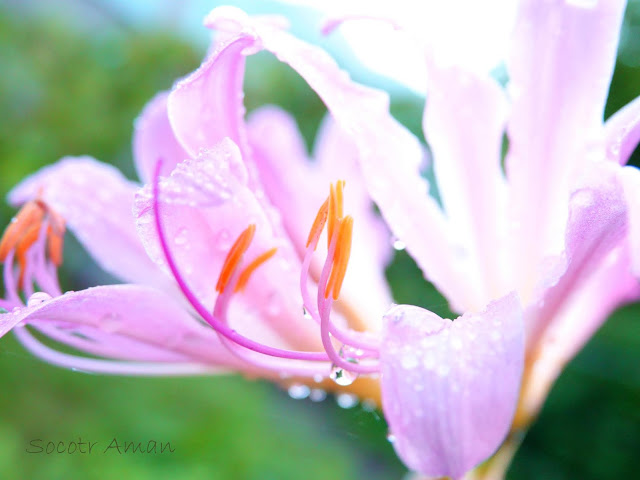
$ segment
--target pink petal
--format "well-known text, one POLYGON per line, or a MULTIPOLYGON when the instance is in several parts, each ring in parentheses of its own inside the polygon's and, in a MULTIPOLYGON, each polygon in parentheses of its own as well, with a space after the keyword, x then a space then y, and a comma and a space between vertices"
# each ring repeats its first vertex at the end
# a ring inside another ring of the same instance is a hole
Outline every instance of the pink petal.
MULTIPOLYGON (((179 268, 193 292, 207 307, 212 308, 216 297, 215 286, 224 261, 238 235, 252 223, 256 224, 256 232, 252 245, 244 257, 246 264, 260 254, 274 247, 278 248, 277 254, 253 274, 245 291, 237 294, 232 303, 229 316, 235 329, 247 336, 273 346, 297 346, 301 348, 320 345, 315 324, 303 318, 302 305, 298 288, 300 264, 288 238, 281 236, 271 223, 275 220, 247 186, 247 176, 238 147, 226 138, 212 149, 203 151, 196 160, 187 160, 178 166, 171 175, 160 182, 162 222, 171 248, 179 268)), ((136 195, 135 213, 139 233, 150 257, 160 264, 164 265, 153 217, 151 190, 147 186, 136 195)))
POLYGON ((631 250, 631 258, 633 274, 640 279, 640 251, 638 247, 640 244, 640 171, 635 167, 624 167, 620 176, 623 185, 626 203, 628 209, 629 231, 629 243, 631 250))
POLYGON ((89 157, 66 157, 57 163, 42 169, 16 186, 9 195, 9 201, 16 206, 39 196, 64 218, 71 230, 100 266, 107 271, 126 281, 158 286, 165 285, 159 277, 157 268, 149 259, 136 233, 132 211, 134 194, 138 186, 124 178, 122 174, 113 167, 99 162, 89 157))
POLYGON ((506 227, 503 220, 506 216, 506 187, 500 164, 502 142, 507 112, 507 105, 503 91, 495 81, 456 69, 443 70, 435 67, 431 69, 431 84, 424 115, 424 125, 425 135, 433 154, 434 167, 438 188, 447 217, 455 234, 460 249, 467 257, 466 266, 467 280, 478 294, 475 304, 465 304, 465 310, 480 308, 491 300, 507 293, 511 282, 507 270, 506 245, 506 227))
POLYGON ((600 326, 605 322, 615 309, 623 305, 640 299, 640 283, 630 272, 629 246, 621 245, 604 258, 597 270, 583 280, 579 288, 566 298, 562 306, 556 313, 553 321, 540 338, 537 345, 526 390, 521 401, 521 410, 533 416, 538 412, 545 400, 554 382, 566 365, 583 346, 600 326))
POLYGON ((133 139, 133 149, 135 165, 139 176, 143 182, 149 182, 153 175, 155 167, 159 159, 163 160, 161 175, 168 175, 176 165, 189 156, 176 139, 169 121, 167 107, 168 92, 161 92, 154 97, 145 107, 140 116, 136 121, 133 139))
MULTIPOLYGON (((71 339, 75 331, 103 344, 94 346, 88 341, 86 351, 95 354, 97 349, 110 350, 115 358, 149 361, 194 362, 218 366, 238 367, 242 364, 224 348, 213 330, 201 324, 177 303, 164 293, 148 287, 135 285, 113 285, 96 287, 77 292, 70 292, 37 305, 23 308, 15 314, 5 314, 42 329, 57 328, 61 335, 56 338, 62 341, 65 331, 71 339), (136 346, 142 351, 132 351, 132 345, 136 346)), ((80 343, 70 343, 80 349, 80 343)))
POLYGON ((424 153, 418 141, 389 114, 387 94, 354 83, 323 50, 305 43, 277 28, 251 19, 241 11, 228 6, 213 10, 205 20, 206 26, 232 28, 239 34, 237 42, 243 39, 242 45, 266 49, 299 73, 324 101, 336 122, 356 143, 362 170, 371 195, 394 232, 406 245, 429 279, 459 308, 475 295, 472 288, 464 281, 465 275, 462 262, 449 243, 450 235, 444 218, 436 202, 428 193, 428 185, 419 175, 424 153))
POLYGON ((244 51, 255 43, 253 38, 241 36, 219 46, 218 50, 208 57, 199 69, 177 83, 168 98, 168 113, 173 132, 184 149, 195 158, 203 148, 212 148, 225 137, 230 138, 246 153, 246 133, 244 129, 243 81, 245 64, 244 51))
POLYGON ((456 479, 493 453, 498 447, 508 432, 518 399, 524 356, 524 332, 520 305, 515 293, 489 304, 483 313, 463 316, 452 322, 421 308, 412 306, 396 306, 385 315, 386 327, 381 348, 383 409, 392 434, 395 439, 393 444, 400 458, 412 469, 429 476, 449 476, 456 479))
MULTIPOLYGON (((250 115, 248 126, 250 141, 261 182, 270 201, 279 210, 285 228, 293 242, 300 257, 304 255, 309 230, 320 206, 328 195, 330 183, 342 179, 346 180, 345 197, 345 212, 355 217, 353 247, 349 267, 340 299, 358 310, 359 315, 367 324, 367 330, 379 330, 382 315, 392 302, 384 274, 384 267, 389 261, 391 250, 388 232, 379 217, 375 216, 372 202, 364 185, 358 164, 356 148, 328 116, 325 120, 317 140, 314 162, 309 161, 301 137, 294 120, 290 115, 276 107, 263 107, 250 115)), ((326 256, 326 244, 321 242, 316 258, 323 261, 326 256)), ((315 269, 318 276, 321 266, 319 261, 315 269)))
POLYGON ((515 247, 520 249, 516 271, 521 272, 522 279, 535 278, 536 268, 541 258, 561 252, 567 215, 566 207, 572 178, 588 158, 601 157, 602 152, 597 148, 601 140, 603 111, 614 64, 622 16, 626 2, 622 0, 583 2, 524 0, 521 5, 511 56, 508 65, 513 106, 508 128, 510 147, 507 159, 507 172, 512 187, 515 218, 522 222, 513 237, 515 247))
MULTIPOLYGON (((570 203, 570 212, 565 243, 565 252, 566 268, 561 277, 544 292, 541 303, 529 309, 526 316, 528 332, 528 347, 534 348, 543 332, 552 324, 562 321, 561 313, 574 294, 582 289, 584 283, 602 267, 608 265, 605 260, 610 253, 626 242, 628 227, 627 208, 623 190, 618 178, 619 167, 607 163, 589 168, 585 176, 581 181, 586 185, 573 193, 570 203)), ((584 339, 575 332, 568 340, 577 342, 584 339)), ((585 323, 585 327, 592 333, 594 329, 585 323)), ((606 296, 598 297, 604 302, 608 301, 606 296)))
POLYGON ((626 164, 640 140, 640 97, 638 97, 613 115, 605 122, 605 138, 607 159, 622 165, 626 164))

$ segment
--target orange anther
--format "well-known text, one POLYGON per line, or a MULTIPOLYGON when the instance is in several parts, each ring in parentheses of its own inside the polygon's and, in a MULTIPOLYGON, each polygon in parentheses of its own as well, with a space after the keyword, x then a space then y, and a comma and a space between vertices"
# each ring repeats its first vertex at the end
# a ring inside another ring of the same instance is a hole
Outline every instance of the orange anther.
POLYGON ((63 258, 63 245, 64 233, 60 233, 55 230, 50 224, 47 229, 47 246, 48 254, 50 259, 57 268, 62 264, 63 258))
POLYGON ((341 221, 343 214, 343 190, 345 183, 343 180, 337 180, 335 187, 332 183, 330 186, 330 191, 328 211, 328 241, 327 245, 329 246, 336 223, 341 221))
POLYGON ((0 242, 0 262, 4 262, 9 252, 17 246, 25 235, 32 227, 36 227, 35 230, 38 233, 44 216, 44 210, 40 202, 36 201, 30 201, 24 205, 8 226, 4 233, 0 242))
POLYGON ((337 218, 342 220, 343 214, 343 189, 345 184, 345 180, 338 180, 336 183, 336 196, 337 218))
POLYGON ((16 247, 16 254, 19 265, 19 277, 18 284, 20 288, 24 288, 24 278, 27 262, 27 253, 29 249, 38 239, 40 233, 41 225, 39 224, 32 224, 27 230, 21 238, 16 247))
POLYGON ((249 247, 255 233, 256 225, 251 223, 238 237, 232 246, 224 262, 216 287, 216 291, 223 293, 225 288, 236 269, 243 255, 249 247))
POLYGON ((248 282, 250 277, 255 270, 269 259, 274 256, 277 251, 277 247, 274 247, 258 256, 248 265, 244 269, 239 276, 235 287, 233 292, 237 292, 243 290, 248 282))
POLYGON ((306 247, 308 248, 312 242, 316 241, 321 234, 327 221, 328 211, 329 198, 327 198, 320 208, 317 214, 310 231, 307 241, 306 247))
POLYGON ((328 298, 330 291, 335 301, 339 296, 346 272, 350 255, 352 242, 353 222, 353 217, 348 216, 340 221, 337 234, 336 246, 332 261, 332 268, 325 290, 325 298, 328 298))

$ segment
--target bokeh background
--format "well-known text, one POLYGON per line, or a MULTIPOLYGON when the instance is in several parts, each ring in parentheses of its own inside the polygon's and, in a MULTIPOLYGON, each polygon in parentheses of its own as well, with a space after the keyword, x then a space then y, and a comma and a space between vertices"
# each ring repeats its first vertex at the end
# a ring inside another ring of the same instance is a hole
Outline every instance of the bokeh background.
MULTIPOLYGON (((125 378, 83 374, 54 368, 28 355, 10 335, 0 340, 0 479, 181 479, 188 480, 401 479, 405 471, 386 439, 386 424, 380 414, 361 405, 342 409, 331 396, 320 402, 293 399, 273 385, 236 376, 193 378, 125 378), (171 442, 176 452, 155 455, 109 454, 27 454, 30 439, 78 441, 78 437, 105 447, 112 440, 171 442)), ((4 1, 0 2, 0 194, 5 195, 15 183, 33 171, 66 155, 88 154, 117 166, 130 178, 135 179, 130 146, 133 121, 151 96, 198 66, 206 50, 207 34, 198 21, 216 2, 131 2, 90 0, 82 1, 4 1)), ((554 388, 538 421, 528 434, 509 473, 509 479, 637 479, 637 460, 640 444, 640 306, 633 305, 617 311, 564 372, 554 388)), ((277 103, 295 115, 310 146, 325 109, 317 97, 297 76, 267 55, 250 60, 246 83, 246 103, 249 110, 265 103, 277 103)), ((627 10, 621 46, 607 108, 607 116, 640 94, 640 2, 632 1, 627 10)), ((441 313, 446 311, 446 302, 425 283, 410 257, 399 251, 387 272, 397 301, 422 305, 441 313)), ((65 265, 60 272, 64 288, 78 290, 94 284, 114 281, 96 268, 68 234, 65 265)), ((393 113, 418 134, 423 101, 403 90, 394 88, 393 113)), ((3 203, 0 207, 0 225, 6 225, 14 212, 3 203)), ((381 81, 360 72, 355 74, 361 81, 381 81)), ((312 24, 299 13, 303 29, 312 24)), ((272 3, 258 6, 267 11, 272 3)))

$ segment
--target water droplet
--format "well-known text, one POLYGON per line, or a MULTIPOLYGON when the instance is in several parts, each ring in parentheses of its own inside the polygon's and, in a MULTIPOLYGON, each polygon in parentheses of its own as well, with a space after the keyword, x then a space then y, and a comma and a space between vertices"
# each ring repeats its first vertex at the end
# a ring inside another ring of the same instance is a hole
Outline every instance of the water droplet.
POLYGON ((307 309, 303 306, 302 308, 303 312, 303 317, 308 320, 312 320, 313 318, 307 309))
POLYGON ((186 228, 180 228, 178 232, 174 238, 174 243, 179 246, 181 245, 185 245, 188 241, 187 230, 186 228))
POLYGON ((330 374, 330 378, 337 384, 341 386, 347 386, 352 384, 358 375, 355 373, 345 370, 340 367, 333 366, 330 374))
POLYGON ((326 397, 327 395, 325 391, 321 389, 312 389, 309 395, 309 399, 314 402, 319 402, 323 401, 326 397))
POLYGON ((101 329, 105 332, 109 333, 113 333, 120 329, 121 325, 121 318, 119 314, 113 313, 107 313, 100 318, 99 324, 101 329))
POLYGON ((30 307, 34 307, 40 305, 40 304, 49 300, 52 298, 50 295, 44 292, 37 292, 33 294, 32 294, 28 300, 27 302, 27 306, 30 307))
POLYGON ((390 432, 387 436, 387 441, 388 441, 393 444, 394 442, 395 444, 396 439, 395 435, 394 435, 391 433, 390 432))
POLYGON ((435 368, 436 364, 436 359, 434 354, 428 351, 426 351, 423 360, 423 364, 424 368, 428 370, 432 370, 435 368))
POLYGON ((358 403, 358 398, 355 394, 343 393, 336 396, 336 401, 339 407, 346 409, 355 407, 358 403))
POLYGON ((315 374, 313 378, 316 383, 320 383, 324 380, 324 376, 321 374, 315 374))
POLYGON ((232 240, 230 232, 226 229, 222 229, 217 235, 215 240, 215 244, 218 249, 222 251, 228 251, 232 244, 232 240))
POLYGON ((451 345, 452 349, 458 351, 462 349, 463 345, 461 339, 457 337, 453 337, 451 341, 451 345))
POLYGON ((403 369, 408 370, 415 369, 418 365, 418 358, 415 353, 411 351, 406 351, 402 356, 401 361, 401 365, 403 369))
POLYGON ((406 244, 402 240, 395 238, 392 239, 392 244, 393 248, 397 251, 402 251, 406 249, 406 244))
POLYGON ((448 365, 444 364, 441 364, 437 367, 436 372, 440 377, 445 377, 449 374, 450 368, 448 365))
POLYGON ((288 394, 292 399, 299 400, 307 398, 310 394, 310 390, 308 386, 301 384, 292 384, 288 389, 288 394))

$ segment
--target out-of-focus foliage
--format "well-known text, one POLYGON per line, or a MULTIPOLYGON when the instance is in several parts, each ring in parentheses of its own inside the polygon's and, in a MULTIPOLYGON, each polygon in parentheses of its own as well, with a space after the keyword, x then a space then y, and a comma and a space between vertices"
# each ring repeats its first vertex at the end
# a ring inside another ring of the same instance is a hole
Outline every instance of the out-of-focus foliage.
MULTIPOLYGON (((60 479, 73 478, 288 480, 292 479, 401 479, 403 469, 385 438, 386 426, 380 416, 359 406, 348 410, 339 409, 331 398, 317 404, 293 400, 272 385, 236 377, 174 379, 151 379, 108 377, 65 371, 46 365, 26 353, 9 335, 0 342, 0 478, 60 479), (79 441, 98 442, 92 454, 26 454, 30 440, 79 441), (121 441, 170 441, 176 452, 153 455, 102 453, 114 437, 121 441)), ((128 30, 121 25, 108 23, 89 32, 57 18, 35 20, 0 10, 0 193, 5 194, 19 179, 62 156, 88 154, 115 164, 134 179, 130 148, 133 121, 147 100, 159 90, 169 88, 175 79, 195 69, 203 54, 185 41, 162 32, 128 30)), ((640 448, 640 309, 634 305, 618 312, 562 375, 539 419, 525 440, 508 478, 517 479, 602 479, 635 478, 635 459, 640 448)), ((309 146, 325 110, 318 98, 291 71, 266 56, 250 62, 246 84, 248 109, 270 102, 277 103, 295 114, 309 146)), ((400 252, 388 272, 397 301, 422 305, 444 315, 448 305, 437 292, 423 281, 420 273, 406 253, 400 252)), ((608 115, 640 93, 640 68, 621 64, 616 68, 608 110, 608 115)), ((66 288, 79 289, 96 282, 95 269, 87 268, 88 259, 77 247, 66 251, 67 260, 62 275, 66 288)), ((393 112, 418 134, 422 104, 414 99, 399 99, 393 103, 393 112)), ((5 224, 13 211, 0 203, 0 223, 5 224)), ((640 24, 630 13, 626 21, 640 24)))

